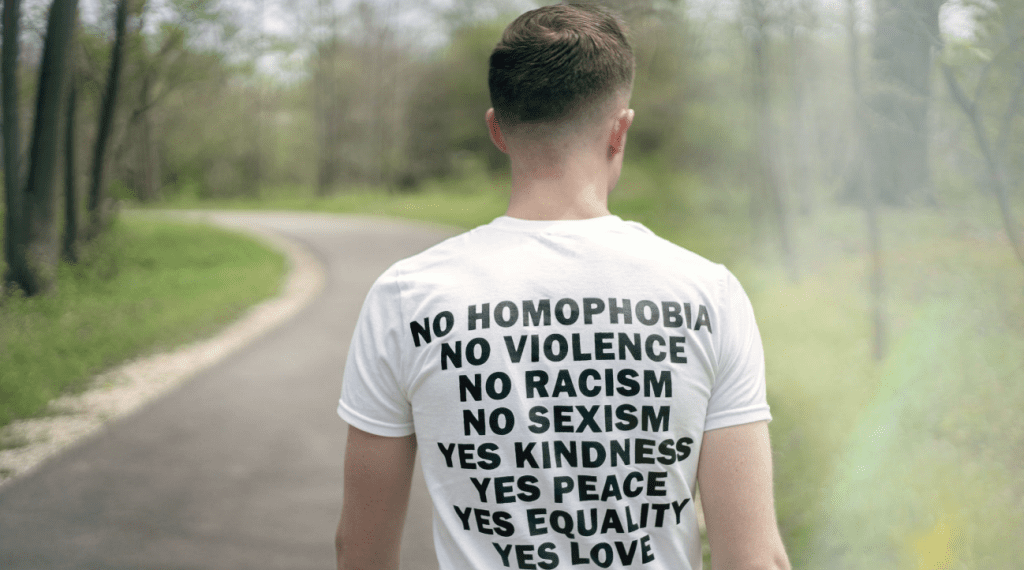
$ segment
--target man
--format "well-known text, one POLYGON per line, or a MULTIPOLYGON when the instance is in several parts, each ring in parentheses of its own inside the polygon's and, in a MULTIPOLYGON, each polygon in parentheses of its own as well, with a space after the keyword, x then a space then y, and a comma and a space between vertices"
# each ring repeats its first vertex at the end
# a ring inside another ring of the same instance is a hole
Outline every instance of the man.
POLYGON ((399 545, 417 447, 434 508, 435 545, 441 570, 458 569, 593 567, 701 568, 700 538, 693 497, 699 481, 714 570, 789 568, 775 520, 762 347, 750 303, 736 279, 724 268, 657 237, 642 226, 608 214, 607 199, 621 172, 626 135, 635 114, 628 108, 635 62, 620 19, 593 6, 558 5, 527 12, 509 25, 491 57, 489 79, 493 108, 485 114, 493 143, 511 157, 512 189, 507 215, 394 265, 379 278, 366 299, 349 353, 338 412, 349 423, 343 509, 337 537, 339 569, 398 568, 399 545))

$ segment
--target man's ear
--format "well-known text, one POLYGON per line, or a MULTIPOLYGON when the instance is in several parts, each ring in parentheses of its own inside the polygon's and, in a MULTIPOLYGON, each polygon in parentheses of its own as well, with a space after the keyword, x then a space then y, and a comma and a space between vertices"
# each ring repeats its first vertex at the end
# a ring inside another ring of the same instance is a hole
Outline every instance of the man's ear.
POLYGON ((490 136, 492 141, 498 149, 507 154, 508 150, 493 108, 489 108, 485 114, 485 119, 487 123, 490 136))
POLYGON ((626 140, 626 134, 632 123, 636 112, 632 109, 622 109, 616 117, 613 123, 609 143, 609 158, 623 152, 626 140))

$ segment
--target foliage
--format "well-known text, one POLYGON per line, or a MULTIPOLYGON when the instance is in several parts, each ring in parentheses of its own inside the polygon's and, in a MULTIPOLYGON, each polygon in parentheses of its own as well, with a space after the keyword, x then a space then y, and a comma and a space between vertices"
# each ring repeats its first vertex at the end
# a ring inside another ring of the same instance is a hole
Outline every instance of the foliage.
POLYGON ((470 175, 458 180, 442 182, 426 181, 420 191, 413 193, 386 193, 375 187, 355 187, 328 197, 319 197, 310 185, 281 186, 270 189, 265 197, 258 199, 243 196, 217 199, 203 199, 193 195, 180 194, 174 201, 167 202, 160 207, 188 208, 294 210, 395 216, 468 228, 484 223, 502 214, 507 206, 508 177, 493 177, 480 169, 470 175))
MULTIPOLYGON (((205 18, 187 17, 190 12, 179 6, 179 14, 153 31, 139 30, 129 48, 125 85, 126 112, 117 135, 115 177, 141 201, 158 199, 160 193, 185 191, 211 198, 267 194, 263 189, 314 182, 329 192, 367 184, 392 188, 414 188, 429 179, 463 175, 466 164, 484 163, 492 172, 503 169, 506 158, 490 144, 481 117, 489 105, 486 81, 487 57, 509 17, 452 19, 452 33, 444 45, 425 52, 376 11, 356 7, 354 13, 331 16, 355 22, 327 35, 319 26, 309 40, 274 44, 276 48, 304 55, 306 72, 286 82, 256 71, 259 54, 242 56, 196 40, 207 35, 211 20, 229 28, 231 14, 204 12, 205 18), (154 171, 159 179, 154 190, 147 181, 154 171)), ((707 172, 731 154, 737 134, 721 120, 730 114, 708 111, 717 97, 692 35, 685 33, 686 21, 670 8, 639 8, 630 12, 638 56, 637 88, 633 103, 639 114, 632 133, 631 157, 655 156, 669 164, 707 172)), ((104 39, 95 32, 86 39, 91 70, 103 69, 104 39)), ((94 70, 88 83, 99 83, 94 70)))
POLYGON ((1024 351, 1022 286, 1012 254, 1002 241, 996 208, 976 198, 965 211, 925 212, 885 211, 880 219, 891 245, 887 247, 894 342, 888 357, 879 363, 871 359, 865 283, 868 261, 855 210, 830 211, 822 225, 800 227, 816 270, 797 285, 782 284, 759 263, 744 264, 741 276, 751 292, 766 347, 776 463, 776 490, 780 519, 795 568, 935 568, 926 563, 941 556, 948 567, 1013 567, 1019 556, 1024 473, 1012 460, 1022 440, 1014 411, 1024 405, 1020 383, 1024 351))
POLYGON ((409 126, 407 143, 408 175, 413 182, 429 177, 459 176, 457 157, 469 155, 483 162, 493 171, 505 166, 507 159, 491 142, 484 124, 484 113, 490 106, 487 82, 488 56, 500 37, 504 26, 495 21, 461 28, 456 30, 449 45, 435 60, 428 63, 417 79, 410 102, 407 122, 409 126))
POLYGON ((44 413, 48 401, 64 392, 85 388, 92 375, 123 360, 192 340, 237 317, 245 308, 275 293, 285 268, 282 257, 249 239, 208 227, 126 217, 86 249, 80 264, 61 266, 56 292, 33 299, 11 294, 0 299, 0 390, 0 427, 13 419, 44 413))
MULTIPOLYGON (((111 177, 137 200, 159 200, 162 193, 184 192, 217 199, 243 195, 264 196, 288 185, 319 184, 325 157, 336 162, 327 193, 368 186, 414 190, 427 180, 462 176, 467 165, 482 163, 495 173, 504 167, 504 158, 489 142, 480 117, 489 105, 486 86, 487 55, 509 18, 503 10, 527 8, 527 2, 474 3, 471 10, 425 3, 416 13, 439 24, 432 40, 414 36, 425 29, 403 23, 401 2, 357 3, 350 9, 324 2, 302 4, 284 31, 264 31, 251 7, 177 1, 158 14, 154 4, 141 5, 133 16, 124 87, 124 110, 114 132, 115 163, 111 177), (333 119, 323 116, 323 100, 331 104, 333 119), (318 65, 336 70, 318 79, 318 65), (334 129, 331 141, 321 138, 326 127, 334 129)), ((747 41, 754 27, 725 7, 712 11, 666 2, 633 1, 615 4, 629 15, 639 65, 633 103, 638 117, 630 133, 629 159, 654 159, 720 186, 730 185, 748 191, 758 182, 747 41)), ((806 214, 817 204, 855 195, 854 130, 846 38, 842 37, 841 14, 819 10, 812 3, 763 0, 765 19, 763 24, 772 147, 786 207, 806 214)), ((976 151, 964 142, 964 122, 939 89, 933 89, 931 160, 937 198, 955 181, 962 187, 984 170, 976 151)), ((1020 15, 1016 4, 963 1, 979 19, 977 37, 952 40, 944 58, 954 58, 959 75, 972 85, 987 57, 1018 34, 1020 15)), ((81 86, 83 139, 90 141, 111 38, 105 18, 104 25, 87 23, 80 37, 87 63, 81 86)), ((989 125, 1007 124, 1007 174, 1015 180, 1022 155, 1020 115, 1007 121, 1001 113, 1014 88, 1015 73, 1009 64, 989 73, 985 106, 989 125)), ((752 194, 751 223, 761 233, 765 209, 752 194)))

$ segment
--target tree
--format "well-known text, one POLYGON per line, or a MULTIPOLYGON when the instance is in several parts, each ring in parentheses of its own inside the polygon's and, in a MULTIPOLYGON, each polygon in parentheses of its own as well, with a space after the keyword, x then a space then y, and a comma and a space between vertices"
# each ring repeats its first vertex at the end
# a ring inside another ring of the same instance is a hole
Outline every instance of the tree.
POLYGON ((71 80, 69 81, 65 121, 64 152, 65 157, 64 194, 64 219, 63 236, 61 248, 62 258, 71 263, 77 263, 79 256, 79 218, 80 202, 78 194, 76 156, 77 146, 76 142, 77 88, 77 72, 73 71, 71 80))
MULTIPOLYGON (((116 107, 121 110, 112 118, 108 156, 105 160, 104 180, 117 181, 143 201, 160 200, 165 181, 178 179, 199 180, 201 176, 182 172, 172 155, 176 153, 192 156, 213 145, 200 135, 226 128, 231 131, 231 138, 251 151, 255 137, 250 135, 252 113, 247 122, 224 122, 222 111, 205 108, 211 99, 219 103, 223 85, 225 52, 240 53, 251 50, 237 40, 235 25, 219 11, 219 5, 210 0, 174 0, 166 3, 129 1, 127 13, 127 25, 124 30, 121 67, 116 107), (185 142, 178 144, 169 143, 176 133, 172 131, 189 131, 185 142), (191 117, 200 117, 198 121, 188 122, 191 117)), ((251 164, 234 166, 237 179, 255 174, 251 164)), ((103 47, 111 56, 106 58, 93 49, 94 59, 112 61, 115 50, 111 47, 103 47)), ((239 105, 252 99, 240 97, 231 102, 236 112, 239 105)), ((209 164, 221 164, 219 157, 207 157, 209 164)), ((109 75, 113 66, 108 62, 104 67, 109 75)), ((105 182, 102 186, 106 193, 112 184, 105 182)), ((97 83, 111 84, 107 79, 97 79, 97 83)))
POLYGON ((873 39, 874 88, 866 95, 871 110, 872 132, 869 150, 875 176, 875 190, 882 201, 893 205, 905 205, 915 202, 934 203, 928 158, 928 112, 931 95, 932 50, 939 45, 939 9, 944 0, 878 0, 876 29, 873 39))
POLYGON ((399 176, 401 119, 410 92, 408 79, 411 56, 392 25, 397 1, 377 2, 362 1, 355 4, 350 14, 340 14, 325 1, 319 2, 318 9, 325 25, 315 46, 312 72, 313 106, 318 141, 317 188, 320 195, 335 191, 342 183, 362 183, 374 186, 391 186, 399 176), (352 27, 346 31, 337 23, 343 19, 352 27))
POLYGON ((186 33, 183 22, 162 24, 158 32, 159 48, 151 51, 147 45, 147 38, 142 35, 146 17, 152 12, 146 4, 136 4, 134 10, 139 14, 139 23, 125 39, 123 58, 135 72, 122 79, 126 85, 120 89, 129 91, 125 98, 135 102, 129 107, 128 118, 114 149, 114 162, 120 164, 119 173, 144 202, 157 201, 161 196, 162 177, 156 117, 164 100, 185 81, 180 78, 184 64, 186 33))
MULTIPOLYGON (((50 8, 39 76, 35 115, 24 192, 14 198, 14 209, 8 214, 14 218, 12 242, 6 246, 14 253, 8 257, 8 280, 14 283, 28 295, 35 295, 46 291, 54 286, 58 259, 54 188, 58 150, 59 128, 65 101, 69 56, 77 12, 77 0, 54 0, 50 8)), ((17 37, 9 38, 8 31, 17 32, 17 7, 7 14, 5 4, 4 71, 6 80, 17 70, 13 68, 8 69, 8 41, 17 42, 17 37)), ((16 129, 13 124, 17 121, 16 100, 8 98, 6 81, 4 95, 5 129, 16 129)), ((11 175, 17 185, 19 173, 16 166, 11 175)), ((6 139, 5 131, 5 145, 17 143, 6 139)))
POLYGON ((998 45, 982 67, 973 94, 968 95, 948 58, 941 62, 943 76, 953 100, 969 121, 972 133, 983 159, 989 188, 998 205, 1006 234, 1018 260, 1024 268, 1024 241, 1020 234, 1019 225, 1013 213, 1009 195, 1010 182, 1003 159, 1008 155, 1014 119, 1020 112, 1024 98, 1024 47, 1024 29, 1014 30, 1012 25, 1007 28, 1010 36, 1002 45, 998 45), (986 94, 994 90, 993 76, 1000 67, 1010 86, 1004 109, 996 115, 1000 120, 994 142, 986 122, 984 101, 986 94))
POLYGON ((318 149, 316 169, 317 194, 323 196, 329 194, 335 190, 343 178, 345 169, 343 165, 344 155, 343 148, 345 133, 350 130, 346 128, 346 113, 351 93, 341 88, 344 84, 355 85, 355 81, 347 82, 342 80, 347 70, 342 64, 343 44, 338 36, 333 36, 317 44, 314 59, 313 82, 312 88, 314 121, 316 126, 317 151, 318 149))
POLYGON ((848 61, 853 100, 854 117, 852 122, 855 130, 856 149, 854 155, 855 186, 859 192, 859 199, 864 209, 870 251, 870 289, 873 335, 873 355, 876 360, 882 360, 887 352, 888 334, 884 289, 885 280, 877 206, 878 197, 874 186, 877 180, 867 155, 871 137, 866 118, 868 113, 861 80, 860 41, 857 29, 856 0, 847 0, 848 61))
POLYGON ((487 77, 488 61, 484 54, 489 54, 501 36, 503 25, 498 22, 484 22, 466 26, 453 32, 449 45, 438 58, 424 66, 409 98, 406 122, 409 126, 405 146, 408 174, 412 180, 435 176, 445 176, 458 173, 456 157, 473 157, 493 171, 505 167, 507 159, 489 140, 483 121, 484 113, 490 105, 487 77))
POLYGON ((115 37, 112 45, 107 80, 98 117, 97 137, 94 145, 88 201, 89 222, 88 236, 93 239, 103 230, 107 222, 107 216, 105 200, 105 177, 107 166, 106 156, 110 141, 119 90, 128 14, 128 0, 118 0, 115 17, 115 37))
POLYGON ((778 144, 773 135, 771 96, 769 81, 771 74, 769 52, 770 48, 768 14, 764 0, 744 0, 745 16, 751 60, 751 92, 755 115, 755 155, 757 177, 753 183, 756 193, 752 201, 752 212, 760 211, 764 200, 773 214, 784 264, 791 280, 796 281, 799 277, 791 235, 789 208, 781 183, 779 169, 774 150, 778 144))
POLYGON ((789 115, 788 119, 789 131, 785 138, 789 141, 785 146, 789 159, 786 163, 788 168, 787 185, 793 189, 798 211, 805 216, 811 214, 812 200, 810 186, 810 158, 812 151, 810 139, 813 126, 808 117, 810 109, 808 93, 811 57, 813 37, 813 31, 817 26, 817 15, 814 9, 813 0, 795 0, 788 8, 784 23, 785 33, 788 44, 788 74, 791 80, 789 115))
POLYGON ((27 261, 25 257, 24 192, 21 180, 21 159, 18 101, 18 76, 20 0, 5 0, 3 10, 3 24, 2 53, 0 57, 0 73, 2 77, 2 101, 5 184, 5 258, 7 266, 4 282, 20 285, 29 281, 27 261))

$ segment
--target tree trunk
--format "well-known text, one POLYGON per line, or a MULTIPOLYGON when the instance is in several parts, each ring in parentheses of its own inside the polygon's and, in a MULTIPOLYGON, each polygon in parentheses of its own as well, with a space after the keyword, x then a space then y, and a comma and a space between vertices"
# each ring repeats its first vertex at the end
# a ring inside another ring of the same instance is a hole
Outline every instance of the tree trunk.
POLYGON ((7 266, 3 281, 20 286, 27 281, 28 268, 25 254, 26 236, 24 216, 24 190, 22 186, 20 162, 20 141, 18 93, 18 75, 20 0, 4 0, 2 51, 0 55, 0 73, 2 77, 2 96, 5 203, 4 252, 7 266))
POLYGON ((318 149, 317 168, 317 195, 324 196, 336 191, 342 178, 341 150, 343 131, 343 106, 339 99, 345 95, 338 90, 338 67, 337 60, 341 55, 339 43, 335 37, 317 45, 317 59, 314 80, 314 99, 318 149))
POLYGON ((871 145, 873 169, 877 176, 875 190, 882 201, 895 205, 904 205, 916 202, 934 203, 928 158, 928 127, 927 120, 930 97, 932 50, 939 40, 938 12, 943 0, 878 0, 877 5, 878 16, 873 44, 875 79, 875 87, 868 97, 874 123, 871 145))
POLYGON ((88 202, 89 219, 88 238, 95 238, 104 228, 107 222, 105 208, 105 180, 106 162, 105 158, 113 125, 115 111, 122 65, 128 14, 128 0, 118 0, 115 19, 115 36, 111 51, 111 61, 100 111, 96 142, 95 142, 88 202))
POLYGON ((26 294, 33 295, 47 291, 55 285, 58 258, 55 216, 55 195, 54 188, 61 118, 65 96, 70 49, 76 17, 77 0, 54 0, 50 10, 40 70, 37 105, 25 192, 26 220, 28 224, 26 254, 28 270, 27 279, 21 285, 26 294))
POLYGON ((143 76, 140 92, 140 110, 138 115, 139 141, 141 148, 136 151, 136 159, 141 166, 141 180, 136 180, 141 186, 141 199, 145 202, 152 202, 159 201, 161 197, 161 190, 159 166, 159 159, 154 131, 152 108, 153 104, 151 98, 152 90, 153 74, 148 73, 143 76))
POLYGON ((69 87, 67 102, 67 111, 65 119, 65 198, 64 203, 65 221, 63 230, 62 251, 62 258, 71 263, 78 263, 79 201, 77 188, 76 147, 76 127, 77 87, 73 79, 69 87))
POLYGON ((147 109, 142 118, 144 153, 144 171, 145 199, 150 202, 159 202, 162 197, 162 191, 160 161, 153 117, 152 113, 147 109))
MULTIPOLYGON (((258 199, 262 194, 263 179, 265 167, 263 158, 265 149, 264 138, 264 102, 265 97, 264 80, 256 73, 255 115, 254 119, 255 135, 252 143, 253 147, 251 151, 253 157, 251 166, 252 171, 249 177, 251 183, 246 185, 246 194, 258 199)), ((258 20, 256 24, 259 30, 258 39, 254 46, 256 50, 253 61, 257 63, 262 52, 265 47, 265 39, 263 23, 265 11, 265 0, 256 0, 256 7, 258 20)))
POLYGON ((808 113, 806 92, 809 43, 804 34, 798 31, 800 21, 808 22, 813 19, 813 8, 807 0, 803 0, 794 8, 787 25, 787 30, 790 46, 790 72, 792 84, 791 89, 789 151, 790 157, 789 166, 790 172, 789 181, 795 197, 796 208, 803 217, 810 215, 812 208, 812 199, 810 187, 810 170, 811 166, 809 158, 812 154, 807 117, 808 113), (802 18, 797 17, 802 14, 802 18))
POLYGON ((799 278, 791 237, 791 232, 788 208, 779 179, 777 160, 773 153, 778 146, 772 139, 772 127, 768 80, 769 76, 767 55, 766 15, 764 9, 763 0, 747 0, 748 15, 754 28, 750 35, 753 79, 752 97, 756 115, 756 125, 755 138, 758 172, 759 198, 767 200, 767 205, 772 211, 785 268, 791 281, 796 282, 799 278))
POLYGON ((881 236, 878 221, 877 194, 875 187, 877 177, 873 173, 873 164, 868 158, 867 148, 872 135, 865 117, 867 113, 862 89, 860 73, 860 45, 856 22, 856 0, 847 0, 847 30, 849 38, 849 67, 855 109, 853 119, 856 140, 855 167, 856 188, 864 210, 868 236, 870 261, 869 294, 871 299, 872 343, 872 353, 875 361, 881 361, 887 352, 888 332, 885 303, 884 259, 882 253, 881 236))

